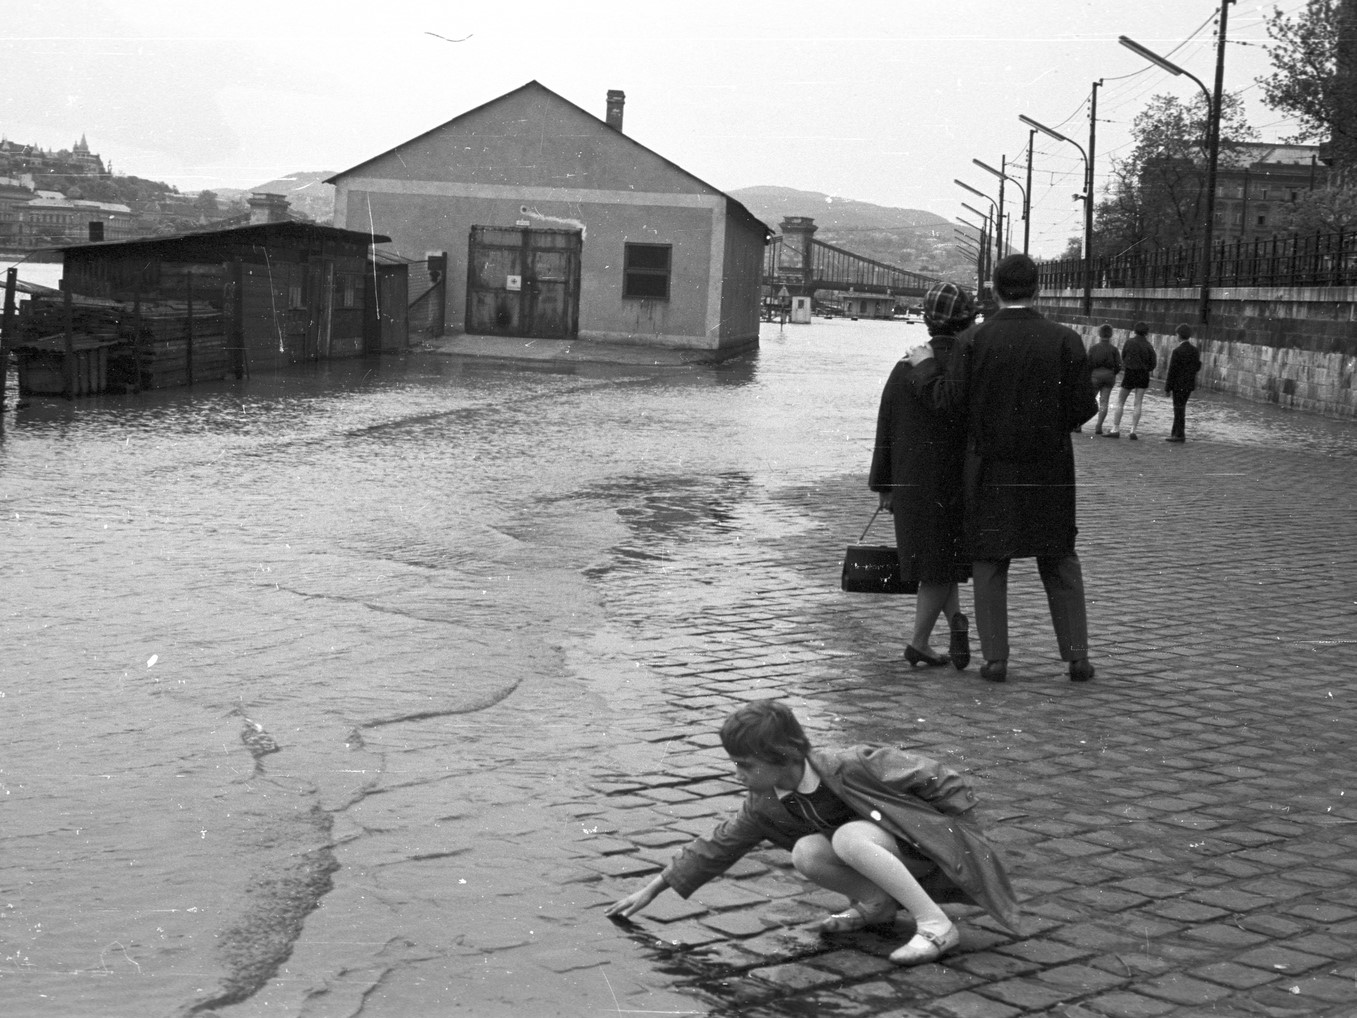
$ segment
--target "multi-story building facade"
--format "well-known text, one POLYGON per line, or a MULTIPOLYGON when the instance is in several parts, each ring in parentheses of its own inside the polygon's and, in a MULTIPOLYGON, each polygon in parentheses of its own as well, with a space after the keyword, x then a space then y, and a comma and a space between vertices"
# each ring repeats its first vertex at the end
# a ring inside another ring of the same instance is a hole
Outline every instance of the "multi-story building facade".
POLYGON ((1286 234, 1279 215, 1285 205, 1297 201, 1304 192, 1326 185, 1329 170, 1319 159, 1319 145, 1252 143, 1232 143, 1230 154, 1222 156, 1217 171, 1214 237, 1216 241, 1251 241, 1286 234))

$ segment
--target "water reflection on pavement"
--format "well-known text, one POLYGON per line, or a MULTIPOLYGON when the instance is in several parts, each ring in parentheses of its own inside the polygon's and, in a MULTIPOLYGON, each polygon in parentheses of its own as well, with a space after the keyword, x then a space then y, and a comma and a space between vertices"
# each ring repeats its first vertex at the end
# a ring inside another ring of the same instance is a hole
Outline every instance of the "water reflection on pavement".
MULTIPOLYGON (((420 1014, 456 1004, 475 1014, 581 1014, 583 1001, 618 1006, 597 970, 617 949, 595 909, 636 858, 608 843, 617 826, 599 818, 599 790, 639 766, 683 769, 683 761, 655 762, 672 731, 619 745, 618 731, 638 718, 619 707, 660 690, 641 660, 683 663, 693 652, 662 625, 696 586, 736 605, 748 583, 785 582, 775 563, 762 576, 709 574, 666 582, 691 545, 776 539, 808 525, 769 491, 866 477, 880 388, 894 361, 924 336, 919 325, 817 320, 813 326, 766 326, 760 353, 716 368, 520 367, 415 355, 123 398, 38 400, 4 415, 0 493, 7 540, 3 701, 10 726, 2 778, 8 809, 0 883, 8 928, 0 1011, 15 1014, 420 1014), (258 753, 262 731, 278 751, 258 753)), ((1353 457, 1352 426, 1200 392, 1187 409, 1191 441, 1353 457)), ((1140 429, 1148 440, 1168 434, 1169 402, 1151 390, 1140 429)), ((685 1001, 650 982, 647 1001, 679 1010, 685 1001)), ((662 837, 647 848, 653 861, 669 854, 662 837)), ((712 632, 730 624, 713 607, 712 632)))

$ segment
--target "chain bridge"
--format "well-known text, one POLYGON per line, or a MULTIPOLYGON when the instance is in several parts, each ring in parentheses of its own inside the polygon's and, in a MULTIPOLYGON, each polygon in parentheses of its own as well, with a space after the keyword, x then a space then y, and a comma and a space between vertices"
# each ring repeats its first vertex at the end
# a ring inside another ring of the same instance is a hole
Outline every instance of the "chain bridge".
POLYGON ((785 217, 781 223, 782 234, 771 239, 765 250, 763 281, 776 294, 783 286, 792 295, 810 296, 821 290, 922 298, 930 286, 938 279, 869 258, 813 238, 817 228, 811 217, 785 217))

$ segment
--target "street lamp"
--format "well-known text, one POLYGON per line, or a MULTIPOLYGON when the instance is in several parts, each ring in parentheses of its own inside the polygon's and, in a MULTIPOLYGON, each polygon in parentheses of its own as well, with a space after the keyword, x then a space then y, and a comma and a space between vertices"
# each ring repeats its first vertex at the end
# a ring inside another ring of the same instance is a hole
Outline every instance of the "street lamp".
MULTIPOLYGON (((1006 155, 1000 159, 1004 170, 997 170, 979 159, 972 159, 973 164, 1000 179, 1000 197, 999 208, 1003 208, 1003 195, 1004 181, 1009 181, 1018 187, 1023 197, 1023 220, 1026 225, 1029 219, 1030 209, 1030 202, 1027 190, 1016 179, 1006 175, 1006 155)), ((1023 249, 1024 254, 1028 254, 1029 227, 1025 226, 1023 249)))
MULTIPOLYGON (((994 217, 996 224, 999 224, 1002 214, 1002 186, 1000 193, 1000 200, 997 204, 988 195, 974 187, 954 177, 954 183, 971 193, 986 200, 995 208, 994 217)), ((997 257, 1003 257, 1002 244, 1002 225, 997 225, 994 232, 996 244, 997 257)))
POLYGON ((1119 37, 1119 43, 1144 59, 1176 76, 1185 75, 1199 86, 1207 100, 1207 143, 1208 151, 1207 196, 1201 263, 1201 290, 1199 316, 1203 326, 1208 322, 1210 295, 1211 248, 1213 238, 1217 174, 1219 154, 1222 107, 1223 76, 1228 7, 1231 0, 1222 0, 1219 20, 1217 58, 1214 93, 1196 76, 1124 35, 1119 37))
POLYGON ((1019 115, 1018 119, 1030 128, 1037 130, 1056 140, 1073 145, 1079 150, 1085 166, 1084 189, 1085 214, 1083 307, 1085 316, 1091 316, 1092 310, 1091 292, 1092 286, 1093 186, 1093 168, 1087 152, 1079 143, 1025 115, 1019 115))
POLYGON ((963 201, 963 207, 976 214, 984 225, 979 226, 961 217, 957 217, 958 221, 976 231, 979 240, 977 254, 977 298, 983 296, 985 280, 988 276, 987 260, 989 252, 989 214, 981 212, 963 201))

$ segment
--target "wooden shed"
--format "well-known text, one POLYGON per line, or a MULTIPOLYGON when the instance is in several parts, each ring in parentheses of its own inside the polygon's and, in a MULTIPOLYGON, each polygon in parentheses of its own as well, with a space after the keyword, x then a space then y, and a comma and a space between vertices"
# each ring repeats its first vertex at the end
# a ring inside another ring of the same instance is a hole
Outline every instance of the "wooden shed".
MULTIPOLYGON (((134 310, 140 322, 160 316, 164 327, 137 356, 166 352, 176 364, 186 358, 172 347, 187 344, 185 382, 228 375, 241 376, 304 361, 329 359, 405 348, 405 264, 373 257, 372 246, 390 240, 385 236, 293 221, 281 221, 125 241, 64 246, 64 288, 81 297, 112 301, 134 310), (183 318, 183 325, 163 320, 183 318)), ((150 384, 174 384, 172 370, 150 384)))

